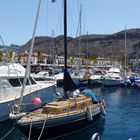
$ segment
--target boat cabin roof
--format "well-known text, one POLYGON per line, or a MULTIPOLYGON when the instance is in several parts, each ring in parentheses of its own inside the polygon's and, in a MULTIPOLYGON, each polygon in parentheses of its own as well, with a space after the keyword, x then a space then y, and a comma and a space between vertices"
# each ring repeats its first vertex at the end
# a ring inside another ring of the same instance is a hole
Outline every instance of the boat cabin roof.
POLYGON ((1 64, 0 67, 0 77, 22 77, 20 76, 24 77, 25 75, 25 70, 26 70, 21 64, 17 63, 8 63, 4 64, 1 64))

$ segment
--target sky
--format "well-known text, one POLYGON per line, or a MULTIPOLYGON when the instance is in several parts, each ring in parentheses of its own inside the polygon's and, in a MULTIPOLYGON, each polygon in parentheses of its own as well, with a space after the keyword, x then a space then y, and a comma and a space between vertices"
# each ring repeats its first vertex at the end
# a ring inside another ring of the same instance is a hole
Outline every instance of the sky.
MULTIPOLYGON (((76 37, 80 35, 89 34, 112 34, 124 30, 126 25, 126 29, 140 28, 140 0, 67 0, 68 24, 68 32, 67 30, 69 36, 76 37), (81 22, 79 22, 80 20, 81 18, 81 22), (81 10, 81 15, 80 13, 81 10)), ((22 45, 29 41, 32 37, 35 20, 37 10, 38 0, 0 0, 0 34, 3 40, 5 45, 15 44, 18 45, 22 45)), ((52 36, 54 37, 63 34, 63 0, 58 0, 54 3, 51 2, 51 0, 41 0, 41 6, 38 23, 37 25, 36 36, 52 36)), ((0 45, 2 44, 0 41, 0 45)))

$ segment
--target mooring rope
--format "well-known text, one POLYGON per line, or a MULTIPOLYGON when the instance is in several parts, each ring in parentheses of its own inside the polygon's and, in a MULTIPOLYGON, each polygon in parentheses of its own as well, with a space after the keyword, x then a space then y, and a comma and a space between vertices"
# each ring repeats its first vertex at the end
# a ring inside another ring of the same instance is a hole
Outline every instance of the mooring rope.
POLYGON ((47 117, 44 121, 42 128, 42 129, 38 138, 38 140, 40 140, 41 137, 44 129, 45 128, 45 124, 47 119, 47 117))
POLYGON ((29 133, 28 140, 30 140, 31 133, 32 127, 32 121, 31 121, 29 133))
POLYGON ((1 138, 0 139, 1 140, 2 140, 8 136, 15 128, 14 126, 10 131, 1 138))

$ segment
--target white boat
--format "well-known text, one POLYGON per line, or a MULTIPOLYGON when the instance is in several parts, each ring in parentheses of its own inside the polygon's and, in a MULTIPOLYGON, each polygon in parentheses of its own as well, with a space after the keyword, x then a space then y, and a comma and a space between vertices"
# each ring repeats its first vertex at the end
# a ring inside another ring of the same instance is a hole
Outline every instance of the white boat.
POLYGON ((54 76, 49 74, 49 71, 44 71, 46 70, 42 71, 41 71, 35 74, 36 73, 32 73, 31 76, 37 81, 44 82, 42 81, 47 82, 56 82, 54 76))
MULTIPOLYGON (((20 102, 19 101, 23 81, 25 74, 25 69, 21 64, 17 63, 5 63, 7 64, 2 63, 1 65, 0 63, 0 110, 2 110, 0 114, 0 122, 7 120, 9 118, 10 108, 12 104, 20 102)), ((50 99, 52 95, 51 95, 54 90, 55 93, 55 85, 52 83, 45 84, 37 82, 31 77, 27 80, 25 88, 25 93, 23 97, 24 103, 29 105, 27 106, 29 107, 23 106, 25 107, 24 110, 28 112, 38 107, 39 106, 35 106, 32 102, 35 97, 40 97, 41 101, 42 99, 42 104, 48 101, 48 96, 50 99)))
POLYGON ((110 68, 108 72, 103 76, 103 85, 106 86, 116 86, 120 85, 122 80, 123 80, 121 76, 121 72, 119 68, 110 68))
POLYGON ((103 83, 103 79, 102 81, 104 74, 105 76, 105 71, 100 70, 96 70, 93 75, 90 76, 90 80, 94 83, 92 84, 102 84, 103 83))

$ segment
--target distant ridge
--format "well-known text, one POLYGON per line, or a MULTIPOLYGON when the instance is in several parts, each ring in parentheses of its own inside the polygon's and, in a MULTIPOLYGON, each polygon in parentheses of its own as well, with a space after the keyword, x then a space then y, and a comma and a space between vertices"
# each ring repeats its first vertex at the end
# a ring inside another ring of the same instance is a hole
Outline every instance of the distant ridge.
MULTIPOLYGON (((79 38, 81 39, 81 55, 93 55, 103 57, 111 57, 113 52, 113 54, 114 56, 123 59, 122 57, 124 56, 124 37, 124 30, 121 31, 113 34, 97 34, 83 35, 79 37, 73 38, 74 37, 68 37, 68 55, 71 56, 79 56, 79 38)), ((49 54, 52 54, 63 55, 63 35, 55 37, 54 38, 46 36, 37 36, 35 40, 34 52, 39 51, 49 54), (53 44, 54 41, 54 46, 53 44)), ((137 48, 138 47, 139 49, 140 45, 140 28, 135 28, 137 29, 128 29, 127 32, 127 56, 128 54, 130 59, 131 58, 135 57, 137 48)), ((19 52, 24 52, 22 51, 28 50, 31 42, 31 40, 30 39, 27 43, 21 46, 19 52)))
POLYGON ((0 50, 1 52, 5 51, 6 48, 8 51, 12 51, 17 52, 21 49, 21 46, 13 44, 9 45, 11 46, 5 45, 6 46, 0 45, 0 50))

